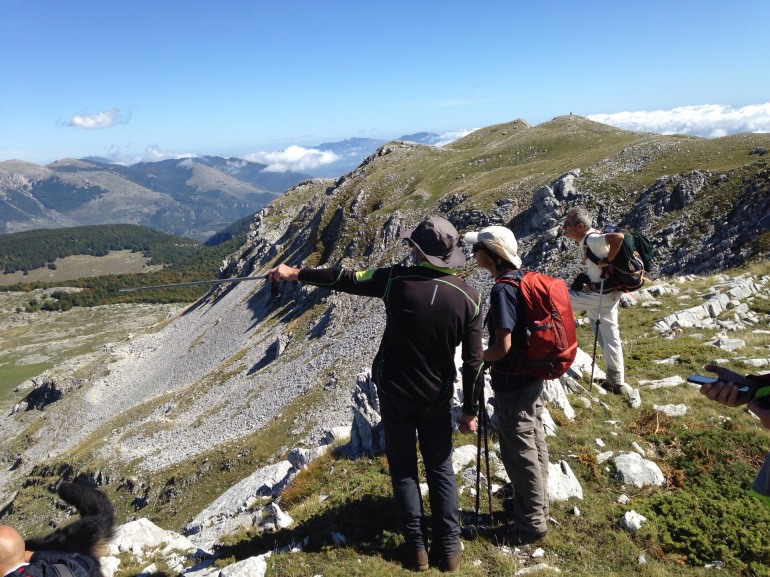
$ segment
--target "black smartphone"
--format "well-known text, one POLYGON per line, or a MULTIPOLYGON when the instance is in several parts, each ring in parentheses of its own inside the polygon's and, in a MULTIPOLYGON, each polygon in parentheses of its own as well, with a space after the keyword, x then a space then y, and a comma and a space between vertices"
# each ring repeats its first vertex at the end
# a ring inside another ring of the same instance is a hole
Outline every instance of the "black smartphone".
POLYGON ((691 374, 687 379, 688 382, 701 385, 713 383, 718 381, 718 378, 709 377, 697 374, 691 374))
MULTIPOLYGON (((701 385, 706 384, 710 384, 718 381, 718 378, 710 377, 697 374, 691 374, 687 379, 688 382, 701 385)), ((751 388, 749 385, 739 386, 738 391, 742 393, 750 392, 751 388)))

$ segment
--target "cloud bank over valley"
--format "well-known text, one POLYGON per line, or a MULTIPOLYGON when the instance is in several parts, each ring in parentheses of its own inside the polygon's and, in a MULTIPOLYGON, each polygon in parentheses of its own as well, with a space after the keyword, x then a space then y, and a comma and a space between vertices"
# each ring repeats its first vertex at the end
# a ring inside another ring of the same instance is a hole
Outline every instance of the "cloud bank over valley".
POLYGON ((770 133, 770 102, 736 108, 728 105, 705 105, 685 106, 667 110, 624 112, 589 115, 589 119, 602 123, 629 130, 670 134, 685 134, 710 138, 719 137, 741 132, 770 133))
POLYGON ((311 172, 322 166, 331 164, 341 160, 340 156, 330 151, 324 151, 314 148, 307 148, 296 145, 291 145, 282 151, 266 152, 257 152, 245 155, 243 158, 250 161, 267 165, 263 172, 311 172))

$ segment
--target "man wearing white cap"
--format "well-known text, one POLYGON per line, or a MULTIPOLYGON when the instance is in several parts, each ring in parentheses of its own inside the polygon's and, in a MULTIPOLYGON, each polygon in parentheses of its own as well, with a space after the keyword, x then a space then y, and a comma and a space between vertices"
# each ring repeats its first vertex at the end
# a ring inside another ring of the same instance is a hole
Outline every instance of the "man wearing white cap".
POLYGON ((592 217, 583 207, 572 208, 567 214, 563 224, 564 235, 582 245, 583 253, 583 261, 586 266, 587 281, 580 287, 571 287, 570 294, 573 311, 577 313, 585 311, 592 322, 597 333, 598 343, 602 346, 606 368, 606 380, 601 384, 604 388, 619 394, 624 386, 624 360, 618 320, 618 305, 621 293, 610 284, 610 280, 605 278, 604 269, 615 257, 622 246, 624 235, 620 233, 601 233, 592 227, 592 217), (587 255, 589 250, 600 259, 597 265, 587 255))
POLYGON ((543 403, 541 396, 544 386, 543 379, 524 374, 522 351, 525 347, 526 330, 523 298, 519 298, 519 283, 522 277, 517 241, 512 231, 504 226, 489 226, 478 232, 469 232, 464 237, 465 242, 473 245, 473 253, 478 264, 493 276, 495 283, 490 293, 490 309, 484 320, 489 336, 489 345, 483 355, 484 362, 490 366, 491 384, 495 394, 495 426, 499 434, 501 458, 514 490, 513 499, 503 504, 513 516, 513 523, 504 528, 500 538, 513 545, 531 543, 546 536, 549 511, 547 486, 549 458, 542 419, 543 403))
POLYGON ((396 266, 358 271, 335 269, 296 269, 282 264, 270 270, 267 276, 274 281, 296 281, 358 295, 381 298, 385 303, 386 325, 380 346, 372 366, 372 379, 377 385, 386 449, 397 514, 401 522, 405 540, 405 564, 412 569, 424 571, 432 564, 444 571, 457 571, 461 560, 459 511, 456 480, 452 465, 452 419, 450 403, 454 393, 456 347, 462 345, 464 404, 460 427, 465 433, 475 429, 475 416, 483 379, 480 303, 478 291, 453 274, 453 268, 465 263, 465 256, 458 243, 458 233, 450 222, 440 217, 429 217, 412 229, 400 231, 399 236, 408 241, 418 265, 414 266, 396 266), (423 530, 426 521, 419 484, 416 444, 418 440, 428 483, 432 523, 432 542, 429 555, 423 530))

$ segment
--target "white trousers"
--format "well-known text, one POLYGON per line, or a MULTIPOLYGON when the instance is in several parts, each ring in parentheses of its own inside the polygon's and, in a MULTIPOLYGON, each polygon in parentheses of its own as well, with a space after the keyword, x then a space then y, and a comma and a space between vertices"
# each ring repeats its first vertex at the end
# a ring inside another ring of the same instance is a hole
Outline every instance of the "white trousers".
POLYGON ((618 304, 620 296, 619 290, 603 294, 596 292, 585 293, 570 290, 571 305, 574 313, 586 312, 595 333, 597 318, 599 322, 598 341, 604 353, 607 377, 607 381, 612 384, 624 385, 624 361, 618 321, 618 304))

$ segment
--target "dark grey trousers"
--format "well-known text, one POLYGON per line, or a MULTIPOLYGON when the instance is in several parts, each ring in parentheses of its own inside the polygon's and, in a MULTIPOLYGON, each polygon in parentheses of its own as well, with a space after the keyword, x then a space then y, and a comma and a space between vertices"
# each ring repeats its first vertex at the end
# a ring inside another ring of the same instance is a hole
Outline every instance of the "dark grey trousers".
POLYGON ((501 458, 514 489, 514 521, 523 531, 538 532, 547 531, 547 523, 549 516, 549 504, 547 487, 549 460, 545 433, 542 421, 543 403, 541 397, 544 384, 541 379, 518 387, 512 391, 501 392, 495 391, 495 405, 494 422, 500 441, 501 458))
POLYGON ((460 523, 456 480, 452 465, 452 423, 449 402, 436 406, 423 406, 386 395, 380 395, 380 405, 386 445, 386 456, 388 461, 396 508, 407 543, 416 547, 421 545, 427 549, 423 532, 425 523, 422 499, 419 486, 416 445, 418 441, 426 473, 431 511, 433 542, 446 556, 455 553, 459 547, 460 523))

